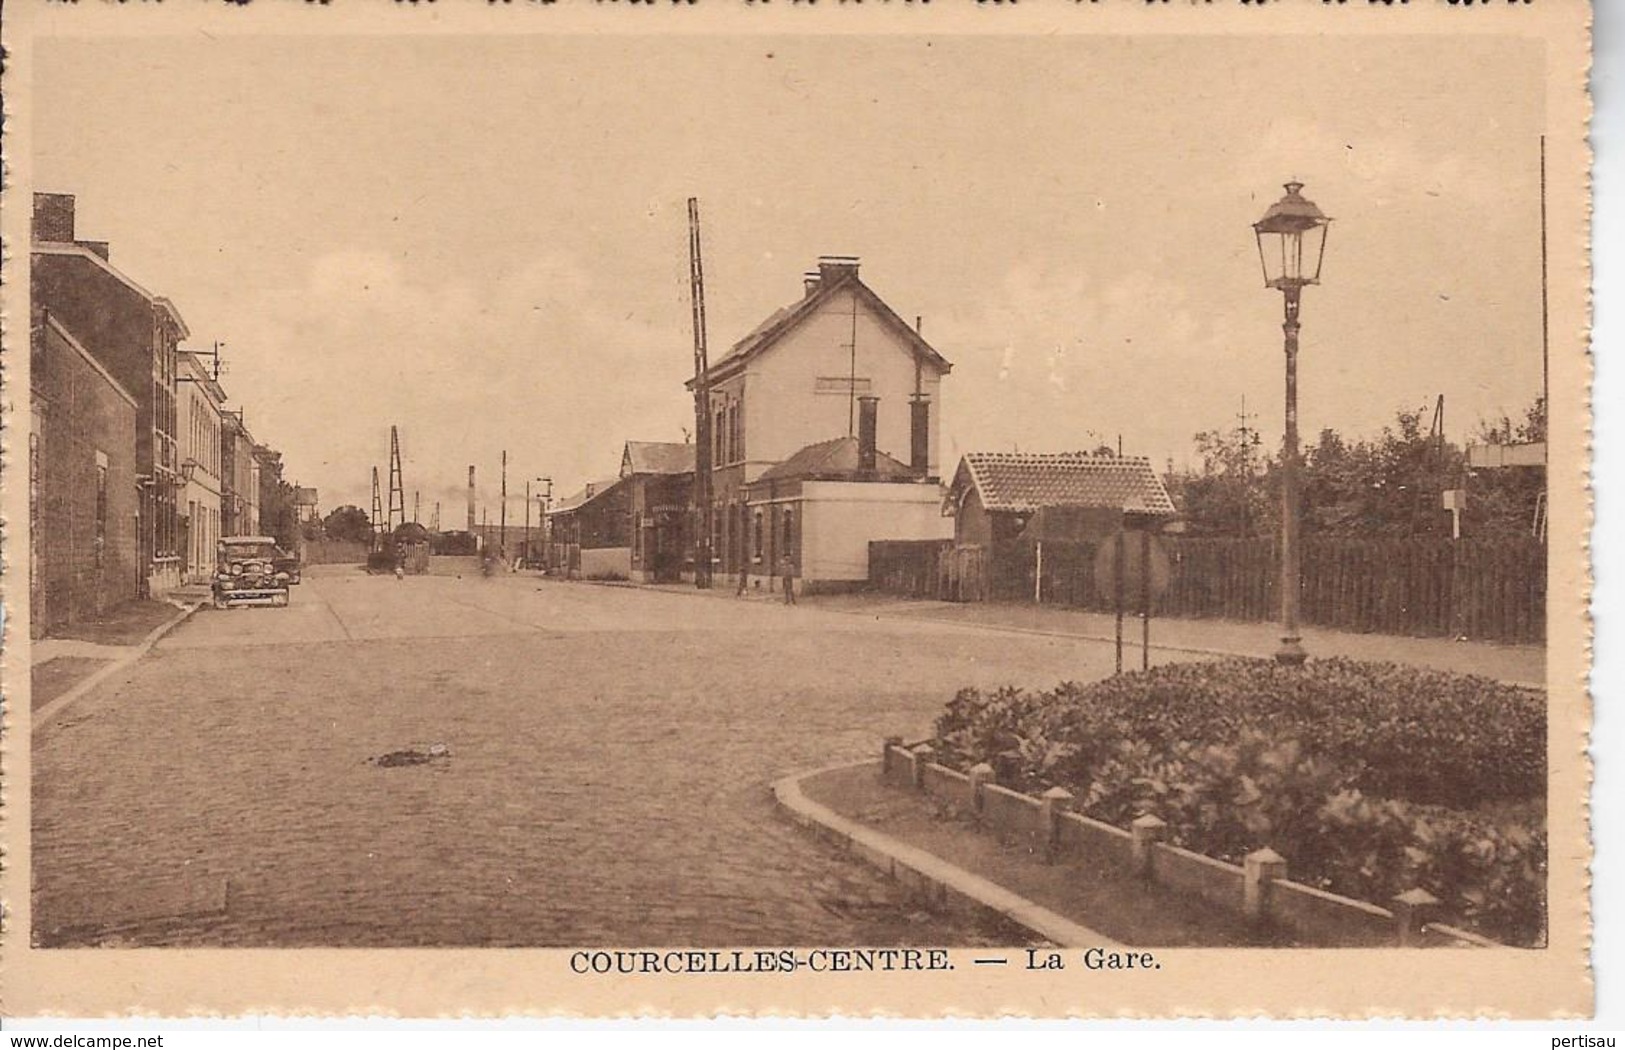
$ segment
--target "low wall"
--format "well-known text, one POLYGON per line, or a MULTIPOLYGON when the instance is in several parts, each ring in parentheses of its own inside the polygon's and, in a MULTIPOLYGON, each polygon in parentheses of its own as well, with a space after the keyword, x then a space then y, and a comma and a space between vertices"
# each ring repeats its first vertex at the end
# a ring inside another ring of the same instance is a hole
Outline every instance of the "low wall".
POLYGON ((579 553, 579 567, 576 573, 577 577, 585 579, 598 578, 617 578, 627 580, 631 579, 631 547, 617 547, 615 548, 582 548, 579 553))
POLYGON ((1071 794, 1056 788, 1037 798, 995 784, 991 767, 984 765, 962 773, 935 762, 929 744, 906 748, 896 738, 883 745, 881 776, 892 786, 920 792, 974 818, 977 824, 1007 843, 1024 844, 1053 863, 1079 857, 1102 858, 1152 884, 1239 914, 1263 927, 1279 929, 1316 946, 1359 947, 1405 946, 1504 947, 1494 941, 1433 921, 1439 903, 1419 889, 1396 896, 1390 907, 1379 907, 1289 880, 1287 861, 1266 848, 1249 855, 1245 867, 1227 863, 1162 842, 1167 826, 1156 817, 1140 817, 1128 831, 1070 811, 1071 794))
POLYGON ((360 565, 365 563, 370 547, 364 543, 353 541, 320 540, 307 542, 303 545, 302 560, 303 565, 334 564, 347 564, 360 565))

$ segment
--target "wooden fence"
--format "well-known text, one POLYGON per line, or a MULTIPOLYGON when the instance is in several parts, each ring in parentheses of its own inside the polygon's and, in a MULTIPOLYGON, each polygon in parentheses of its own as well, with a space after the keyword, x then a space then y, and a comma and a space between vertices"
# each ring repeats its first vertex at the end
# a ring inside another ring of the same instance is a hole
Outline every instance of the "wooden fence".
MULTIPOLYGON (((1371 539, 1324 537, 1305 540, 1300 612, 1303 623, 1351 631, 1528 643, 1545 640, 1546 563, 1544 546, 1532 540, 1371 539)), ((1034 581, 1039 561, 1034 543, 1011 540, 986 547, 954 547, 949 540, 871 543, 871 584, 890 593, 941 600, 1035 601, 1109 612, 1112 604, 1098 595, 1094 576, 1096 544, 1049 541, 1042 546, 1042 581, 1034 581)), ((1279 614, 1279 551, 1273 540, 1163 537, 1171 568, 1168 589, 1153 605, 1155 615, 1267 621, 1279 614)), ((1127 557, 1134 558, 1139 545, 1130 543, 1127 557)), ((1137 595, 1130 593, 1127 605, 1134 611, 1137 595)))

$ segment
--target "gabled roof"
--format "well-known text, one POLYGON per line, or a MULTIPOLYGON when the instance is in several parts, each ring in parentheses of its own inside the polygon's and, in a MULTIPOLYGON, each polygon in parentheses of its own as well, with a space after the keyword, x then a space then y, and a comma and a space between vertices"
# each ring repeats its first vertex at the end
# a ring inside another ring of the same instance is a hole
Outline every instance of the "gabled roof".
POLYGON ((169 314, 181 338, 190 338, 190 330, 174 305, 168 298, 153 294, 111 264, 109 260, 79 242, 36 242, 32 243, 30 249, 32 254, 76 257, 107 273, 136 294, 169 314))
POLYGON ((1177 512, 1160 478, 1145 457, 1096 456, 1084 453, 972 453, 965 454, 957 469, 947 497, 949 508, 956 508, 968 487, 974 487, 983 506, 990 511, 1033 511, 1043 507, 1100 507, 1136 513, 1172 516, 1177 512))
MULTIPOLYGON (((739 370, 744 364, 776 343, 838 294, 850 288, 866 305, 928 365, 945 375, 952 370, 952 364, 926 342, 920 334, 899 316, 853 272, 820 280, 817 289, 797 302, 775 311, 710 366, 710 379, 716 381, 739 370)), ((685 384, 690 390, 694 382, 692 378, 685 384)))
POLYGON ((849 436, 825 441, 806 446, 759 476, 756 482, 793 479, 915 481, 919 477, 911 468, 883 452, 876 451, 876 466, 873 474, 861 474, 859 468, 858 439, 849 436))
POLYGON ((623 478, 637 474, 674 475, 692 473, 695 469, 695 446, 689 443, 627 441, 624 449, 620 473, 623 478))
POLYGON ((623 479, 619 476, 586 483, 583 489, 561 500, 559 504, 551 508, 546 512, 548 516, 574 511, 605 495, 619 485, 623 479))

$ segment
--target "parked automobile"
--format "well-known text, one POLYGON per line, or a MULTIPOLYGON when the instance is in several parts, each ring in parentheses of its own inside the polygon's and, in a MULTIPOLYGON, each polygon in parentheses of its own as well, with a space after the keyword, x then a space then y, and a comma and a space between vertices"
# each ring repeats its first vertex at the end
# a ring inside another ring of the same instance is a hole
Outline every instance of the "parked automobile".
POLYGON ((297 554, 290 553, 278 547, 273 563, 275 571, 287 574, 289 585, 298 585, 301 581, 301 561, 297 554))
POLYGON ((286 570, 277 568, 276 562, 280 553, 273 538, 261 536, 235 536, 223 538, 217 546, 217 564, 212 588, 215 608, 228 608, 240 605, 260 605, 285 606, 289 604, 291 576, 286 570))

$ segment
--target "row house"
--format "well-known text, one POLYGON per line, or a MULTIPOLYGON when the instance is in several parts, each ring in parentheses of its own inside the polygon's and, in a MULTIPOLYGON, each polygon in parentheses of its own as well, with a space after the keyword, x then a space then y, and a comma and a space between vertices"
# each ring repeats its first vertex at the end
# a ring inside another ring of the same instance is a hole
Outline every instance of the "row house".
POLYGON ((184 512, 182 523, 183 576, 188 583, 207 583, 212 574, 217 542, 224 536, 222 510, 222 437, 226 395, 210 368, 196 353, 184 351, 180 355, 180 375, 177 381, 183 421, 181 472, 184 482, 184 512))
POLYGON ((30 388, 31 424, 28 439, 30 633, 37 638, 53 627, 101 616, 119 604, 136 598, 145 584, 147 567, 138 562, 139 489, 135 462, 138 398, 103 366, 59 319, 38 306, 32 311, 30 388))
POLYGON ((179 509, 184 487, 179 446, 181 437, 176 399, 179 341, 188 335, 186 324, 171 301, 148 291, 112 265, 108 243, 76 239, 74 196, 62 194, 35 194, 31 250, 31 294, 33 304, 71 336, 135 402, 134 478, 139 488, 136 531, 137 586, 140 596, 158 593, 181 584, 183 540, 179 509))
POLYGON ((869 540, 947 538, 951 526, 939 513, 940 385, 953 366, 860 279, 857 258, 826 255, 804 276, 802 298, 773 313, 708 368, 713 460, 712 503, 694 516, 710 528, 715 569, 757 588, 773 588, 785 566, 812 590, 834 590, 866 582, 869 540))
POLYGON ((255 442, 245 423, 243 412, 222 412, 221 447, 221 468, 222 536, 260 535, 260 463, 254 454, 255 442))
POLYGON ((546 528, 549 546, 548 564, 567 576, 594 579, 629 579, 632 575, 630 557, 632 545, 631 485, 618 476, 589 482, 580 490, 566 497, 546 512, 546 528))
POLYGON ((692 443, 648 442, 629 441, 624 446, 619 477, 627 489, 627 503, 630 520, 627 571, 630 578, 645 583, 677 582, 691 558, 693 543, 690 512, 697 451, 692 443))
POLYGON ((292 486, 282 484, 280 454, 254 442, 238 412, 230 412, 216 374, 219 354, 185 350, 188 327, 171 300, 147 290, 113 264, 108 242, 81 239, 76 228, 76 199, 72 194, 36 193, 32 199, 30 250, 31 431, 29 435, 30 587, 33 629, 42 632, 75 620, 102 616, 123 601, 160 596, 185 584, 209 580, 216 544, 224 535, 265 533, 262 506, 271 502, 274 520, 293 529, 292 486), (262 471, 269 474, 276 499, 268 502, 263 493, 262 471))

